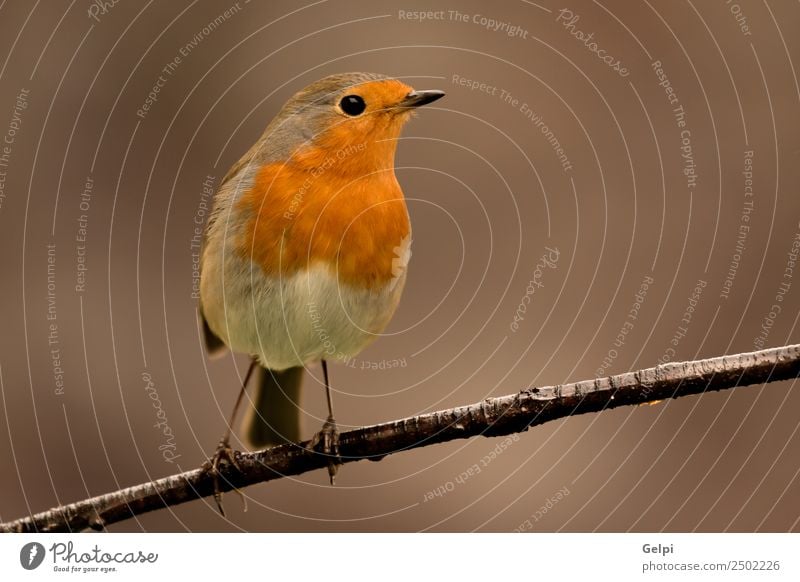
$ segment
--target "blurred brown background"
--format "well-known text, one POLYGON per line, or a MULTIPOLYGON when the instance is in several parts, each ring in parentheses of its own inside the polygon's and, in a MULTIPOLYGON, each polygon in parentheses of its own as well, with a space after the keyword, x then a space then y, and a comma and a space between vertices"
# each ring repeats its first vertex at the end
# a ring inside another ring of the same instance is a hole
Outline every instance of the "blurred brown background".
MULTIPOLYGON (((10 0, 0 7, 0 137, 12 140, 0 145, 0 256, 3 332, 0 336, 0 516, 3 520, 195 467, 213 450, 233 404, 246 357, 207 362, 200 342, 192 293, 192 234, 202 214, 203 180, 219 181, 293 92, 329 73, 362 70, 397 76, 419 89, 444 89, 448 96, 418 114, 399 145, 397 175, 408 197, 414 232, 413 256, 403 302, 387 334, 350 365, 332 368, 338 421, 345 427, 377 423, 542 385, 589 378, 675 360, 734 353, 799 341, 800 270, 786 271, 800 226, 800 155, 798 70, 800 10, 795 2, 572 2, 565 8, 554 2, 206 2, 33 3, 10 0), (540 282, 517 326, 511 326, 531 280, 540 282), (558 261, 536 271, 546 247, 557 250, 558 261), (592 49, 619 61, 627 76, 606 65, 592 49), (161 75, 157 99, 138 115, 161 75), (412 11, 435 11, 430 20, 414 20, 412 11), (752 194, 744 189, 752 163, 752 194), (636 293, 652 277, 644 298, 636 293)), ((502 440, 477 438, 345 466, 334 489, 323 471, 248 488, 249 512, 229 494, 227 520, 204 500, 114 525, 112 530, 487 531, 773 531, 800 530, 800 445, 797 386, 786 382, 571 418, 532 429, 473 477, 457 480, 502 440)), ((326 406, 320 385, 306 381, 307 437, 318 428, 326 406)))

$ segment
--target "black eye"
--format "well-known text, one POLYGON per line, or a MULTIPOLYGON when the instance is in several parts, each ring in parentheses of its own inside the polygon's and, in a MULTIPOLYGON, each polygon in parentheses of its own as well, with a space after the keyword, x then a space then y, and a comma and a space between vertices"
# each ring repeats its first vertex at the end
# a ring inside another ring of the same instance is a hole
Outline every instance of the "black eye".
POLYGON ((366 104, 362 97, 355 95, 349 95, 342 98, 340 105, 341 109, 348 115, 353 116, 357 116, 364 112, 366 108, 366 104))

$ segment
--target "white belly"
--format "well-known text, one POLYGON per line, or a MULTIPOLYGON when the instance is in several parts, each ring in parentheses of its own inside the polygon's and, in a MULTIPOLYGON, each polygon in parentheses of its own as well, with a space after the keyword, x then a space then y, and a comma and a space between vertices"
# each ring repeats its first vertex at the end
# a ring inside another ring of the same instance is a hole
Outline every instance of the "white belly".
POLYGON ((222 298, 223 279, 217 270, 204 271, 201 286, 203 310, 210 327, 232 350, 257 356, 262 365, 271 369, 280 370, 316 361, 342 359, 356 355, 380 334, 389 322, 398 304, 405 280, 405 272, 392 284, 380 290, 357 289, 341 284, 334 273, 327 266, 319 264, 306 271, 282 279, 263 276, 258 266, 235 260, 239 266, 226 269, 224 283, 225 301, 212 302, 210 298, 222 298))

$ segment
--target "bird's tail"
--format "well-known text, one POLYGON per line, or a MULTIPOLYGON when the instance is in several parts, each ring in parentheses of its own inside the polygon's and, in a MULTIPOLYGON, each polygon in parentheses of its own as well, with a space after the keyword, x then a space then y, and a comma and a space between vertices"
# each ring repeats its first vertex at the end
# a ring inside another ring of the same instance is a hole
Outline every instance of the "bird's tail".
POLYGON ((257 365, 255 383, 251 407, 246 414, 242 426, 242 435, 252 448, 264 448, 290 442, 297 442, 300 437, 300 414, 299 401, 303 367, 295 367, 280 371, 270 370, 257 365))

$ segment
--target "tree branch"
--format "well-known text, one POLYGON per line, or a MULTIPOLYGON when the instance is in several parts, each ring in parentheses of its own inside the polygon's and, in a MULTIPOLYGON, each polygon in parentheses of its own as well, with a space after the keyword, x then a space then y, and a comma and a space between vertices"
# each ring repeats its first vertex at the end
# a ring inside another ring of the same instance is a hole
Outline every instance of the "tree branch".
MULTIPOLYGON (((652 368, 588 381, 524 390, 517 394, 487 399, 478 403, 367 427, 343 433, 340 440, 340 454, 344 463, 366 459, 378 461, 390 454, 439 443, 476 436, 499 436, 526 431, 528 427, 569 416, 671 398, 795 378, 800 374, 800 344, 761 351, 681 363, 670 363, 652 368)), ((213 478, 201 468, 63 506, 14 521, 0 524, 0 532, 44 532, 98 529, 137 515, 213 495, 213 478)), ((235 453, 239 470, 229 465, 221 467, 220 487, 225 491, 325 467, 328 459, 321 454, 305 451, 305 443, 284 445, 255 453, 235 453)))

